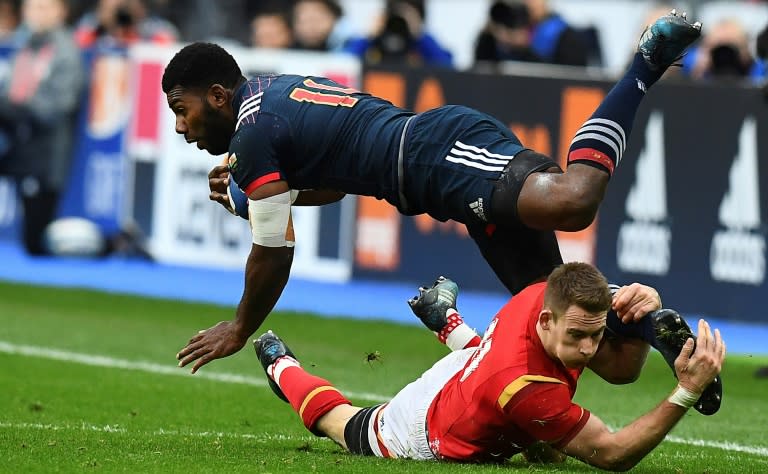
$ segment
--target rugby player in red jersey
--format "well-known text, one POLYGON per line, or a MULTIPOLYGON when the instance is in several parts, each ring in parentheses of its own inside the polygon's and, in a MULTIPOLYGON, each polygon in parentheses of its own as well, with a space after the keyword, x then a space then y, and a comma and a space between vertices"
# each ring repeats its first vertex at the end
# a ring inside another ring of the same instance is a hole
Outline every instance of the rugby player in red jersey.
POLYGON ((648 350, 632 342, 622 350, 620 341, 603 341, 608 310, 640 317, 661 307, 656 291, 637 284, 621 288, 614 296, 606 280, 596 268, 584 263, 565 263, 554 270, 545 282, 532 284, 511 298, 491 322, 481 340, 456 317, 455 296, 450 280, 438 280, 431 294, 447 289, 449 294, 442 298, 429 298, 430 291, 423 291, 409 303, 422 321, 428 313, 444 314, 440 337, 455 349, 386 403, 366 408, 355 407, 329 382, 306 372, 286 345, 271 331, 253 342, 274 393, 290 403, 308 429, 318 435, 328 437, 352 453, 382 457, 469 462, 494 462, 544 447, 553 453, 571 456, 602 469, 629 470, 661 442, 719 373, 727 350, 718 329, 713 332, 704 320, 699 321, 695 349, 693 337, 685 341, 673 364, 679 383, 655 408, 613 433, 596 415, 572 401, 580 374, 586 367, 610 381, 625 382, 637 377, 648 350))

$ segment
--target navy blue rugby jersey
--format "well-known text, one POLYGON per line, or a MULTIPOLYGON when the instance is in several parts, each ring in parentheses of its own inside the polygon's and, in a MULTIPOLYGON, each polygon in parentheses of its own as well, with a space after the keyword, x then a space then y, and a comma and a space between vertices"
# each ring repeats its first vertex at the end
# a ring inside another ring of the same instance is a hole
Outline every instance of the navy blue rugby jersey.
POLYGON ((330 189, 352 194, 373 196, 397 205, 398 197, 397 156, 404 124, 413 113, 398 108, 386 101, 344 86, 325 78, 290 75, 257 76, 243 84, 235 93, 233 105, 236 115, 236 129, 229 146, 231 175, 238 185, 247 195, 265 183, 284 179, 292 189, 330 189))

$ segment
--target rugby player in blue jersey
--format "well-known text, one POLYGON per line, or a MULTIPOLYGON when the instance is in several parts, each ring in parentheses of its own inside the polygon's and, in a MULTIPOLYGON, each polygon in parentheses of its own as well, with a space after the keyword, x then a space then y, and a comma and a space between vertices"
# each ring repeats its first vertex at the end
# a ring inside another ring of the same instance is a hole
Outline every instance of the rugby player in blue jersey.
MULTIPOLYGON (((386 101, 323 78, 288 75, 264 75, 246 79, 232 56, 218 45, 197 42, 181 49, 167 66, 161 83, 176 120, 175 131, 213 155, 228 154, 228 177, 247 197, 247 208, 237 212, 250 220, 254 242, 246 266, 245 288, 234 320, 223 322, 194 336, 178 354, 180 367, 193 363, 192 373, 210 361, 236 353, 261 324, 276 303, 288 279, 293 253, 294 237, 290 214, 291 205, 331 203, 350 193, 384 199, 406 215, 427 214, 441 221, 451 219, 465 224, 486 260, 513 295, 533 282, 542 281, 562 262, 554 230, 577 231, 591 224, 611 177, 626 147, 635 114, 647 90, 701 33, 701 25, 673 12, 651 24, 639 41, 638 51, 627 72, 573 138, 565 171, 551 158, 526 148, 504 124, 488 115, 463 106, 445 106, 418 114, 397 107, 386 101)), ((651 319, 636 315, 612 322, 617 333, 641 337, 652 343, 654 331, 651 319)), ((231 208, 225 189, 216 184, 220 167, 212 172, 212 198, 231 208)), ((678 355, 686 336, 673 344, 678 355)))

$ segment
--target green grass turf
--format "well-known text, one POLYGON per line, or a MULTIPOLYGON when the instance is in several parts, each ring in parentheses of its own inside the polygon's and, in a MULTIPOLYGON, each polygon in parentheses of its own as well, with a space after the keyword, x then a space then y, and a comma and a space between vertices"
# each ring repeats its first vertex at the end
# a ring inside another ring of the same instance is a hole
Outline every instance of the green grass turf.
MULTIPOLYGON (((209 364, 200 373, 248 376, 251 384, 216 381, 196 376, 176 376, 139 370, 99 366, 0 351, 0 472, 391 472, 492 472, 514 470, 538 472, 589 472, 593 469, 574 460, 555 466, 530 466, 517 456, 502 466, 448 465, 439 463, 363 458, 348 455, 326 439, 314 438, 303 428, 296 415, 267 388, 250 344, 235 356, 209 364)), ((0 343, 10 347, 29 346, 127 361, 161 365, 179 374, 185 370, 174 368, 176 351, 198 330, 231 317, 233 308, 105 294, 96 292, 33 287, 0 283, 0 343)), ((307 368, 355 395, 354 403, 371 404, 365 393, 389 397, 447 352, 425 328, 381 322, 321 318, 304 314, 282 313, 271 315, 262 329, 272 328, 285 339, 307 368), (381 360, 368 362, 366 355, 378 350, 381 360)), ((729 356, 724 370, 725 398, 721 412, 710 418, 691 411, 672 433, 674 441, 665 441, 632 472, 644 473, 768 473, 768 381, 752 378, 757 367, 768 364, 768 358, 729 356), (712 443, 734 443, 729 449, 714 448, 712 443), (698 439, 704 446, 690 444, 698 439)), ((652 353, 641 380, 629 386, 611 386, 586 372, 575 399, 611 425, 619 428, 656 404, 675 387, 671 373, 657 353, 652 353)), ((376 309, 359 309, 374 314, 376 309)))

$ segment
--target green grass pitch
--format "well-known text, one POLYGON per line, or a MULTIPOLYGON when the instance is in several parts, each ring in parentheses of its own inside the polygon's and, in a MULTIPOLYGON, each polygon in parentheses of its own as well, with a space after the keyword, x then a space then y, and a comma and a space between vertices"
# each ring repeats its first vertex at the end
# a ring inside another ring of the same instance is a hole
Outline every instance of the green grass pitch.
MULTIPOLYGON (((357 472, 361 473, 416 472, 588 472, 594 469, 574 460, 555 466, 530 466, 518 456, 502 465, 484 466, 363 458, 346 454, 328 440, 310 436, 291 409, 271 393, 250 344, 233 357, 210 364, 193 377, 175 366, 175 354, 195 331, 232 317, 233 308, 70 290, 0 283, 0 472, 250 472, 357 472)), ((306 314, 278 313, 271 315, 261 329, 272 329, 283 337, 309 370, 332 381, 356 403, 367 405, 391 396, 447 352, 425 328, 384 322, 321 318, 306 314), (379 352, 380 360, 368 361, 368 353, 379 352)), ((768 358, 730 355, 723 372, 725 391, 723 408, 715 416, 705 417, 692 410, 665 441, 634 470, 639 473, 768 473, 768 380, 752 377, 757 367, 768 364, 768 358)), ((576 400, 612 426, 623 426, 658 403, 675 385, 672 375, 657 353, 652 353, 641 380, 629 386, 611 386, 587 372, 580 382, 576 400)), ((375 307, 359 309, 375 316, 375 307)))

